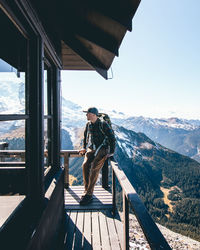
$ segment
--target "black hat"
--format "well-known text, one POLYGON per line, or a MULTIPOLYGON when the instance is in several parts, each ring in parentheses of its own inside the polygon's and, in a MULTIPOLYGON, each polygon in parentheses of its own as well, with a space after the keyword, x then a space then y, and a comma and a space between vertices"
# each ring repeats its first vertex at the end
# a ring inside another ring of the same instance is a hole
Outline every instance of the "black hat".
POLYGON ((94 107, 90 107, 90 109, 89 107, 87 111, 82 111, 88 113, 92 113, 98 116, 98 109, 94 107))

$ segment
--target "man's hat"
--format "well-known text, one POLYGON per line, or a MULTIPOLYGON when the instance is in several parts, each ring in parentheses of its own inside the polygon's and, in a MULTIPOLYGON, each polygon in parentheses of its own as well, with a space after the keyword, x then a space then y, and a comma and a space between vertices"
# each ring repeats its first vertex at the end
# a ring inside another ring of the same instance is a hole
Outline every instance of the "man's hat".
POLYGON ((83 112, 88 113, 92 113, 98 116, 98 109, 94 107, 90 107, 90 109, 89 107, 87 111, 83 111, 83 112))

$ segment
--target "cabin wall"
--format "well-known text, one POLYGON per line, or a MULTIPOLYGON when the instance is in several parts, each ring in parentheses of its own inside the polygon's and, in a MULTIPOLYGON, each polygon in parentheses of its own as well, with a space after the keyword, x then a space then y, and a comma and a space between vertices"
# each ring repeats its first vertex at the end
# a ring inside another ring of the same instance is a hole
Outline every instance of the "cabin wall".
MULTIPOLYGON (((21 117, 25 122, 25 159, 24 168, 13 166, 9 163, 9 169, 2 165, 2 183, 3 184, 1 190, 8 189, 12 183, 11 189, 20 194, 25 194, 25 198, 13 211, 0 229, 0 249, 40 250, 41 249, 50 250, 55 243, 64 221, 64 171, 60 166, 60 77, 61 61, 43 26, 42 26, 36 11, 32 8, 31 1, 8 1, 0 0, 0 21, 6 32, 3 40, 0 41, 0 58, 16 68, 20 72, 25 72, 25 112, 21 117), (52 164, 49 164, 50 171, 50 177, 45 175, 44 156, 44 125, 47 119, 51 120, 50 127, 52 136, 48 139, 52 144, 51 150, 48 150, 48 157, 52 160, 52 164), (48 113, 48 119, 44 114, 44 70, 48 63, 52 73, 50 85, 52 92, 47 98, 49 101, 48 105, 52 107, 53 111, 48 113)), ((2 119, 5 121, 16 120, 16 114, 4 115, 2 119)))
POLYGON ((16 194, 25 195, 27 192, 27 172, 25 168, 11 167, 13 168, 7 167, 0 167, 0 195, 5 195, 10 193, 12 194, 16 194))
POLYGON ((27 250, 35 250, 35 249, 39 250, 46 249, 44 250, 52 249, 52 246, 55 245, 57 238, 57 233, 61 231, 62 231, 62 227, 64 220, 64 172, 65 171, 61 170, 57 179, 54 178, 49 188, 46 193, 46 197, 50 191, 51 194, 49 198, 46 198, 47 202, 46 208, 45 208, 41 217, 38 225, 35 229, 34 235, 32 237, 27 248, 27 250))

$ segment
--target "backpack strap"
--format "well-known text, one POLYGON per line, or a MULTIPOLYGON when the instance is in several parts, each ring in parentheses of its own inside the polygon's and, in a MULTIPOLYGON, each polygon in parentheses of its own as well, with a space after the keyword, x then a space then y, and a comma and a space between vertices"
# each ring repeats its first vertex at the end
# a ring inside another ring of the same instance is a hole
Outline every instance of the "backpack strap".
POLYGON ((105 137, 101 145, 97 148, 95 153, 94 156, 96 156, 103 145, 105 145, 107 138, 107 137, 104 131, 103 130, 103 121, 100 120, 99 124, 99 128, 102 133, 104 136, 105 137))
POLYGON ((99 128, 101 132, 104 136, 106 136, 104 131, 103 130, 103 121, 100 120, 99 124, 99 128))

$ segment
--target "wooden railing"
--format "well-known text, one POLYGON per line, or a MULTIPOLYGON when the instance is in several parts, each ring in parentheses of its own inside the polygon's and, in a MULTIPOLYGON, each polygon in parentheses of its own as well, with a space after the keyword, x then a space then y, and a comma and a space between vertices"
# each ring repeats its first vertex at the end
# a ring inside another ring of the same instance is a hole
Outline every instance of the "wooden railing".
POLYGON ((171 249, 166 240, 149 214, 146 208, 128 179, 123 171, 114 160, 114 158, 111 158, 110 162, 112 169, 112 190, 113 198, 113 211, 115 211, 116 202, 115 179, 117 178, 121 186, 123 194, 123 214, 124 236, 124 249, 129 249, 129 205, 131 206, 138 221, 149 244, 151 248, 156 250, 161 249, 166 250, 171 249))
POLYGON ((0 168, 1 166, 8 167, 25 167, 25 151, 23 150, 0 150, 0 168), (7 161, 6 163, 5 159, 8 158, 12 158, 10 157, 14 158, 18 158, 21 160, 19 161, 7 161))
MULTIPOLYGON (((116 178, 117 178, 122 189, 123 195, 123 216, 124 238, 124 245, 123 249, 125 250, 129 249, 129 206, 131 206, 138 221, 149 244, 152 249, 156 250, 161 249, 166 250, 171 249, 166 240, 149 214, 146 208, 141 200, 130 182, 123 171, 118 165, 115 161, 113 157, 109 160, 112 171, 112 188, 113 214, 116 210, 116 178)), ((69 157, 82 157, 77 150, 62 150, 59 155, 64 158, 65 177, 64 181, 65 187, 69 187, 69 157)), ((0 150, 0 157, 7 157, 11 156, 18 157, 24 159, 26 153, 22 150, 0 150)), ((108 183, 108 170, 105 168, 109 167, 106 165, 103 173, 102 174, 102 181, 103 185, 108 183)))
POLYGON ((79 151, 77 150, 62 150, 60 154, 60 156, 64 158, 64 162, 65 174, 64 181, 64 185, 67 189, 69 186, 69 158, 72 157, 82 157, 79 153, 79 151))

